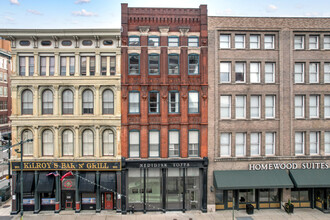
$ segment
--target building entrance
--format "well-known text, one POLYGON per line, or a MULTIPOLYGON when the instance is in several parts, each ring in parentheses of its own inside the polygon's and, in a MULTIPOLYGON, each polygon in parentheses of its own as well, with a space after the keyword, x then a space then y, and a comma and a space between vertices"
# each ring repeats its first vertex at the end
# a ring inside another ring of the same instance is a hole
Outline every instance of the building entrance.
POLYGON ((104 195, 105 207, 103 207, 107 210, 112 210, 113 208, 113 193, 104 193, 104 195))

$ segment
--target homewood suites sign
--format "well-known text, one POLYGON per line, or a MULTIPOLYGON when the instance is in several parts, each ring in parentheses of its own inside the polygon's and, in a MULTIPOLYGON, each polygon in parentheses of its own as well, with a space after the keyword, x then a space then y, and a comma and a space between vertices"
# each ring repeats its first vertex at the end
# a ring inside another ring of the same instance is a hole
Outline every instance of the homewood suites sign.
POLYGON ((328 163, 322 162, 318 162, 314 163, 299 163, 301 164, 295 163, 277 163, 259 164, 249 164, 249 170, 280 170, 303 169, 328 169, 329 167, 328 163))

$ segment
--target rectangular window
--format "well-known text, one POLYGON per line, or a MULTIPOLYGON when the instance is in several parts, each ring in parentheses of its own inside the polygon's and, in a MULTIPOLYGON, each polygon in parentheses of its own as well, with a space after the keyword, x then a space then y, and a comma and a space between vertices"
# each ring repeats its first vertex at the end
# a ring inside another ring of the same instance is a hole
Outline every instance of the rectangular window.
POLYGON ((303 155, 304 153, 304 132, 295 132, 295 155, 303 155))
POLYGON ((188 56, 188 75, 198 75, 199 73, 199 55, 195 54, 191 54, 189 55, 188 56))
POLYGON ((324 98, 324 117, 326 118, 330 118, 330 95, 325 95, 324 98))
POLYGON ((188 113, 199 113, 199 93, 196 91, 189 91, 188 98, 189 103, 188 104, 188 113))
POLYGON ((157 92, 151 91, 153 92, 149 92, 149 113, 159 113, 159 107, 160 103, 159 96, 159 92, 157 92))
POLYGON ((158 131, 149 131, 149 157, 159 157, 160 141, 160 132, 158 131))
POLYGON ((199 38, 197 37, 191 36, 193 37, 188 37, 188 47, 198 47, 199 45, 199 38))
POLYGON ((319 49, 319 36, 309 36, 309 48, 310 50, 315 49, 319 49))
POLYGON ((251 133, 250 136, 250 146, 251 156, 259 156, 260 154, 260 139, 261 133, 251 133))
POLYGON ((177 54, 170 54, 168 57, 168 74, 171 75, 178 75, 179 73, 179 55, 177 54))
POLYGON ((220 138, 220 156, 222 157, 231 156, 231 133, 221 133, 220 138))
POLYGON ((129 37, 128 46, 140 46, 140 38, 137 36, 131 36, 129 37))
POLYGON ((106 76, 107 70, 107 57, 103 56, 101 58, 101 74, 102 76, 106 76))
POLYGON ((33 76, 34 74, 34 58, 35 57, 31 56, 27 58, 29 58, 29 76, 33 76))
POLYGON ((220 118, 223 119, 230 119, 231 117, 231 96, 220 96, 220 115, 221 113, 220 118))
POLYGON ((245 82, 245 76, 246 66, 245 66, 246 64, 242 62, 236 62, 235 65, 235 81, 238 82, 245 82))
POLYGON ((304 111, 305 113, 304 104, 304 100, 306 98, 302 95, 296 95, 295 98, 295 118, 304 118, 304 111))
POLYGON ((230 48, 230 44, 231 36, 230 34, 220 34, 220 48, 222 49, 226 49, 230 48))
POLYGON ((250 82, 253 83, 260 83, 260 63, 255 63, 251 62, 250 65, 250 82))
POLYGON ((246 96, 236 96, 236 117, 237 119, 241 119, 246 118, 246 96))
POLYGON ((102 56, 101 59, 101 74, 102 76, 111 75, 115 75, 116 69, 116 57, 114 56, 102 56))
POLYGON ((49 57, 49 74, 50 76, 54 76, 55 66, 55 57, 51 56, 53 57, 49 57))
POLYGON ((40 74, 41 76, 45 76, 46 74, 46 58, 48 57, 43 56, 41 57, 40 58, 40 74))
POLYGON ((229 62, 220 62, 220 82, 223 83, 227 83, 231 82, 231 63, 229 62))
POLYGON ((198 157, 199 155, 199 131, 189 131, 189 137, 188 139, 189 143, 188 156, 191 157, 198 157))
POLYGON ((245 48, 245 35, 235 35, 235 48, 237 49, 241 49, 245 48))
POLYGON ((304 83, 304 63, 295 63, 294 70, 294 79, 295 83, 304 83))
POLYGON ((65 76, 66 74, 66 68, 67 64, 66 60, 67 62, 67 57, 61 56, 60 61, 60 74, 61 76, 65 76))
POLYGON ((81 58, 80 56, 80 62, 81 60, 80 67, 80 74, 85 76, 87 71, 86 70, 87 58, 86 56, 82 56, 81 58))
POLYGON ((265 100, 265 118, 275 118, 275 96, 273 95, 266 95, 265 100))
POLYGON ((250 117, 253 118, 260 118, 260 114, 261 100, 261 96, 256 95, 252 95, 250 98, 250 117))
POLYGON ((148 56, 149 60, 148 58, 149 75, 159 75, 159 55, 157 54, 153 54, 148 56))
POLYGON ((319 81, 319 63, 310 63, 309 66, 309 82, 312 83, 318 83, 319 81))
POLYGON ((269 155, 275 155, 275 132, 267 132, 265 135, 265 152, 266 156, 269 155))
POLYGON ((250 35, 250 49, 260 49, 260 35, 250 35))
POLYGON ((325 150, 324 148, 325 154, 330 154, 330 131, 328 131, 324 133, 324 144, 325 150))
POLYGON ((275 63, 265 63, 265 83, 274 83, 275 81, 275 63))
POLYGON ((8 95, 8 88, 6 87, 4 87, 4 96, 7 97, 8 95))
POLYGON ((111 56, 110 59, 110 75, 115 75, 116 73, 116 57, 115 56, 111 56))
POLYGON ((294 49, 304 49, 304 36, 298 35, 297 34, 294 38, 294 49))
POLYGON ((178 157, 179 155, 179 148, 180 144, 179 139, 179 131, 169 131, 169 157, 178 157))
POLYGON ((179 92, 169 92, 169 113, 179 113, 179 92))
POLYGON ((66 56, 61 56, 60 61, 60 75, 62 76, 66 76, 67 72, 68 69, 68 71, 70 75, 70 76, 74 75, 75 69, 75 58, 74 56, 64 57, 66 56))
POLYGON ((309 100, 309 110, 310 118, 318 118, 319 116, 319 96, 317 95, 310 95, 309 100))
POLYGON ((138 131, 130 131, 129 134, 129 157, 134 158, 140 157, 140 132, 138 131))
POLYGON ((168 37, 168 46, 171 47, 179 47, 179 37, 168 37))
POLYGON ((247 155, 246 154, 246 133, 236 133, 236 143, 235 147, 236 157, 243 156, 247 155))
POLYGON ((73 76, 75 73, 75 57, 71 56, 69 59, 69 63, 70 61, 69 66, 69 72, 70 76, 73 76))
POLYGON ((324 38, 324 49, 330 49, 330 35, 325 35, 324 38))
POLYGON ((25 59, 27 58, 23 57, 19 57, 19 75, 21 76, 25 76, 26 70, 26 61, 25 59))
POLYGON ((310 132, 310 155, 314 155, 319 154, 319 132, 310 132))
POLYGON ((330 63, 324 63, 324 83, 330 83, 330 63))
POLYGON ((137 92, 129 92, 129 113, 140 113, 140 102, 139 97, 140 99, 140 94, 137 92))
POLYGON ((264 38, 264 49, 275 49, 275 36, 273 35, 265 35, 264 38))
POLYGON ((139 55, 137 54, 129 54, 129 70, 128 74, 131 75, 137 75, 141 74, 138 72, 140 72, 140 68, 139 63, 140 65, 139 55))
POLYGON ((7 73, 4 73, 3 78, 4 82, 7 82, 7 73))
POLYGON ((91 56, 90 59, 90 64, 89 68, 90 76, 94 76, 95 74, 95 56, 91 56))
POLYGON ((158 47, 159 45, 159 37, 155 36, 156 37, 148 37, 148 46, 158 47))

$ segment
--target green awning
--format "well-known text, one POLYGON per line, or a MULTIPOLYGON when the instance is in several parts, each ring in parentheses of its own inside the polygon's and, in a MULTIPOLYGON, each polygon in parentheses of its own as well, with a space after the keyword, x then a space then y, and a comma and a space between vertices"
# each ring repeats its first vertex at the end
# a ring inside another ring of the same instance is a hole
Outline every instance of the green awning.
POLYGON ((293 184, 291 181, 289 176, 285 170, 270 170, 260 171, 238 170, 234 170, 230 171, 214 171, 214 186, 218 189, 226 190, 229 189, 251 189, 272 188, 293 188, 293 184))
POLYGON ((325 170, 319 169, 307 169, 309 170, 303 169, 299 169, 295 170, 290 170, 290 176, 296 188, 311 188, 326 187, 330 187, 330 169, 323 169, 325 170))

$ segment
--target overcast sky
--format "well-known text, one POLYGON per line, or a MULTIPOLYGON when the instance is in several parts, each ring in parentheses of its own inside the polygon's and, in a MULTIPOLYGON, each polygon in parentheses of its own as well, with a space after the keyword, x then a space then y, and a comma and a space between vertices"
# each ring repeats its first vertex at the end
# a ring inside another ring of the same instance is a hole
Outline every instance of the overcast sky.
POLYGON ((120 28, 120 23, 121 3, 128 3, 128 7, 175 7, 198 8, 200 4, 208 4, 208 16, 258 16, 277 17, 281 16, 290 17, 330 17, 329 0, 229 0, 139 0, 39 0, 0 0, 0 28, 31 28, 35 29, 46 28, 120 28))

